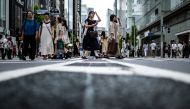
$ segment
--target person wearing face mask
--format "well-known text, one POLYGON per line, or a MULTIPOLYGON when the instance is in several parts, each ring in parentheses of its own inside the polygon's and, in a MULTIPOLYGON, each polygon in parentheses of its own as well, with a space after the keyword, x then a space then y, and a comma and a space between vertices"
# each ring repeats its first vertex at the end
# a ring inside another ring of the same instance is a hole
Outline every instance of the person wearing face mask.
POLYGON ((92 11, 90 11, 88 17, 85 21, 85 25, 84 26, 85 30, 84 31, 84 35, 83 44, 84 54, 82 58, 83 59, 87 59, 88 53, 88 51, 94 51, 95 57, 98 58, 99 58, 99 56, 97 50, 99 50, 99 45, 97 37, 98 37, 98 34, 93 34, 97 31, 95 29, 98 24, 98 22, 102 21, 101 20, 99 16, 96 12, 92 11), (98 19, 99 20, 94 20, 94 16, 96 15, 98 19))
POLYGON ((29 50, 30 55, 29 56, 31 60, 34 60, 35 59, 36 49, 36 40, 38 36, 38 33, 39 27, 37 23, 33 18, 33 13, 30 9, 28 12, 27 10, 27 18, 23 23, 22 28, 23 44, 23 50, 21 59, 24 60, 26 60, 26 56, 27 56, 29 50), (30 45, 30 49, 28 49, 29 47, 30 45))

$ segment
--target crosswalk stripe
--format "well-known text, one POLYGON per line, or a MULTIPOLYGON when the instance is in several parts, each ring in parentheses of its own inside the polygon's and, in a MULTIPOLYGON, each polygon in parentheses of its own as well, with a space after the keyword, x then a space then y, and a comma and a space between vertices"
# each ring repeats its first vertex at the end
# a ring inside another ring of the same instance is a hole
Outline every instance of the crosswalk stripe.
POLYGON ((113 60, 105 59, 101 59, 101 61, 97 62, 89 61, 78 59, 74 59, 68 62, 55 64, 49 65, 40 66, 31 68, 25 68, 11 71, 7 71, 0 73, 0 82, 9 80, 25 76, 33 74, 39 73, 45 70, 54 72, 55 71, 67 72, 78 73, 92 74, 111 75, 119 75, 138 76, 142 76, 154 78, 164 78, 173 80, 190 84, 190 74, 167 70, 140 65, 123 62, 121 62, 113 60), (111 66, 107 67, 101 66, 90 66, 90 65, 94 63, 109 63, 122 65, 130 68, 127 70, 122 67, 111 66), (70 65, 75 63, 89 63, 89 66, 69 66, 70 65))
POLYGON ((33 74, 39 73, 43 71, 48 70, 50 68, 57 68, 58 66, 62 66, 71 64, 82 61, 80 60, 74 60, 76 61, 71 61, 63 63, 54 64, 48 65, 40 66, 29 68, 24 68, 16 70, 9 71, 5 71, 0 73, 0 82, 9 80, 25 76, 33 74))
POLYGON ((162 78, 171 79, 177 81, 183 82, 189 84, 190 84, 190 74, 180 72, 176 71, 172 71, 163 69, 155 68, 150 67, 141 65, 125 63, 111 60, 104 59, 107 61, 112 63, 116 63, 122 65, 128 66, 132 68, 133 68, 134 75, 144 76, 158 78, 162 78))

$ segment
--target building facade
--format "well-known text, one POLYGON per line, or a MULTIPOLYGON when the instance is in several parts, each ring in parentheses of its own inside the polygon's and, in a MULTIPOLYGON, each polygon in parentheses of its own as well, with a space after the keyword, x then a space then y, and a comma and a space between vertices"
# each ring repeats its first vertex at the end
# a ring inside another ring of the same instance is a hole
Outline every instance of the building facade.
POLYGON ((10 26, 9 24, 10 31, 10 35, 12 36, 15 36, 16 34, 16 29, 19 28, 21 29, 23 20, 25 15, 24 10, 24 5, 26 5, 24 1, 18 0, 16 0, 9 3, 9 15, 11 16, 9 20, 10 24, 9 22, 10 26))
POLYGON ((146 42, 150 43, 153 40, 155 40, 159 46, 161 43, 161 30, 163 31, 164 37, 164 41, 168 43, 170 43, 174 41, 187 42, 189 41, 190 33, 190 1, 188 0, 155 0, 157 1, 149 0, 144 0, 143 3, 143 15, 141 19, 137 21, 138 29, 139 30, 138 33, 141 39, 142 43, 146 42), (161 29, 161 16, 163 16, 163 26, 161 29))
POLYGON ((0 3, 0 34, 3 35, 8 34, 9 35, 10 34, 9 23, 9 2, 10 4, 9 0, 1 0, 0 3))
POLYGON ((142 0, 128 0, 126 4, 127 8, 126 12, 127 20, 127 28, 128 30, 133 26, 136 21, 137 22, 140 18, 140 16, 141 18, 143 13, 142 8, 142 0), (133 21, 135 20, 135 22, 133 21))
POLYGON ((126 5, 128 1, 126 0, 115 0, 114 5, 114 12, 120 20, 120 35, 124 37, 126 36, 126 31, 127 33, 126 29, 127 31, 127 18, 126 14, 127 6, 126 5))

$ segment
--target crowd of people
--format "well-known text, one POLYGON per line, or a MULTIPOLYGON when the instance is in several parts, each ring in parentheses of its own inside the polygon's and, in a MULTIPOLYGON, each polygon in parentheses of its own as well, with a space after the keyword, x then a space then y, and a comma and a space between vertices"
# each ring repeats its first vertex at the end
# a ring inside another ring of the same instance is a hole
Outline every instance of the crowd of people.
MULTIPOLYGON (((66 59, 71 57, 72 52, 74 57, 80 57, 80 47, 81 42, 77 38, 73 45, 73 52, 69 48, 70 41, 67 23, 64 17, 58 17, 55 21, 51 21, 49 13, 45 13, 43 21, 39 25, 33 18, 33 12, 29 10, 27 13, 27 17, 24 21, 21 29, 18 28, 16 31, 16 42, 17 47, 14 45, 11 37, 2 38, 2 35, 0 38, 0 49, 2 60, 7 56, 8 59, 11 59, 17 55, 20 59, 25 60, 27 55, 32 60, 39 56, 43 57, 43 60, 47 60, 48 58, 53 59, 66 59)), ((119 34, 121 25, 119 19, 116 15, 111 15, 110 18, 108 34, 103 30, 100 36, 96 30, 98 23, 102 21, 97 12, 90 11, 88 17, 85 21, 83 26, 83 35, 82 48, 83 52, 81 57, 86 60, 91 55, 95 57, 96 59, 101 58, 107 58, 114 57, 120 59, 127 57, 134 57, 136 53, 139 58, 141 56, 144 57, 150 56, 155 57, 161 55, 161 50, 160 46, 154 40, 149 44, 145 42, 141 47, 139 47, 137 51, 126 39, 119 34), (94 20, 95 15, 99 19, 94 20), (91 54, 88 54, 90 50, 91 54)), ((189 43, 176 43, 174 40, 172 43, 167 45, 164 41, 163 48, 163 57, 170 57, 174 58, 178 57, 185 58, 189 58, 190 48, 189 43)))
MULTIPOLYGON (((171 44, 167 44, 165 41, 163 44, 163 58, 167 58, 165 57, 172 58, 189 58, 190 54, 190 43, 185 42, 181 43, 183 42, 176 43, 176 41, 171 41, 171 44)), ((153 40, 151 44, 144 43, 144 44, 141 49, 143 51, 144 55, 141 55, 147 57, 148 55, 148 54, 153 57, 157 56, 161 56, 161 47, 157 44, 156 44, 154 40, 153 40)))

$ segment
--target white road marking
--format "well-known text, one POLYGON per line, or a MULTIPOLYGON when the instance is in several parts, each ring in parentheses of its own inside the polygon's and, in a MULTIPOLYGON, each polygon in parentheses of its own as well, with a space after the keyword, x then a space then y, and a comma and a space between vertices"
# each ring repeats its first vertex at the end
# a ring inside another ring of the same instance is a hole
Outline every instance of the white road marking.
MULTIPOLYGON (((132 64, 121 62, 111 60, 107 59, 102 59, 104 63, 113 63, 121 65, 128 67, 130 67, 130 69, 124 69, 121 67, 116 67, 112 66, 108 67, 103 66, 99 67, 93 66, 66 66, 68 65, 76 63, 85 63, 88 61, 81 60, 79 59, 77 60, 64 63, 55 64, 51 65, 47 65, 38 67, 28 68, 10 71, 8 71, 0 73, 0 82, 17 78, 33 74, 39 73, 46 70, 51 71, 71 72, 76 73, 94 74, 111 75, 119 75, 138 76, 142 76, 156 78, 164 78, 182 82, 189 84, 190 84, 190 74, 178 72, 179 71, 173 71, 162 69, 149 67, 147 66, 132 64)), ((89 65, 95 62, 90 62, 89 60, 89 65)))
POLYGON ((27 68, 17 69, 19 70, 5 71, 0 73, 0 82, 9 80, 25 76, 33 74, 39 73, 43 71, 48 70, 50 68, 55 68, 55 70, 58 66, 62 66, 72 64, 77 62, 81 62, 83 60, 78 60, 74 61, 71 61, 63 63, 54 64, 50 65, 39 66, 37 67, 27 68))
POLYGON ((133 68, 134 75, 144 76, 148 77, 161 78, 171 79, 177 81, 183 82, 189 84, 190 84, 190 74, 180 72, 176 71, 165 70, 165 69, 154 68, 146 66, 134 64, 125 63, 111 60, 105 59, 107 61, 112 63, 116 63, 122 65, 128 66, 133 68))
POLYGON ((123 60, 137 60, 150 61, 156 61, 160 62, 165 61, 173 61, 176 62, 174 61, 181 62, 190 62, 190 59, 176 58, 178 59, 172 58, 126 58, 123 60))
MULTIPOLYGON (((26 61, 20 60, 0 60, 0 65, 1 63, 4 64, 13 64, 26 63, 50 63, 48 62, 52 63, 57 62, 63 62, 68 60, 58 60, 50 59, 46 60, 40 59, 38 59, 33 61, 27 60, 26 61)), ((80 60, 82 59, 79 58, 76 58, 72 59, 68 59, 69 61, 80 60)))

